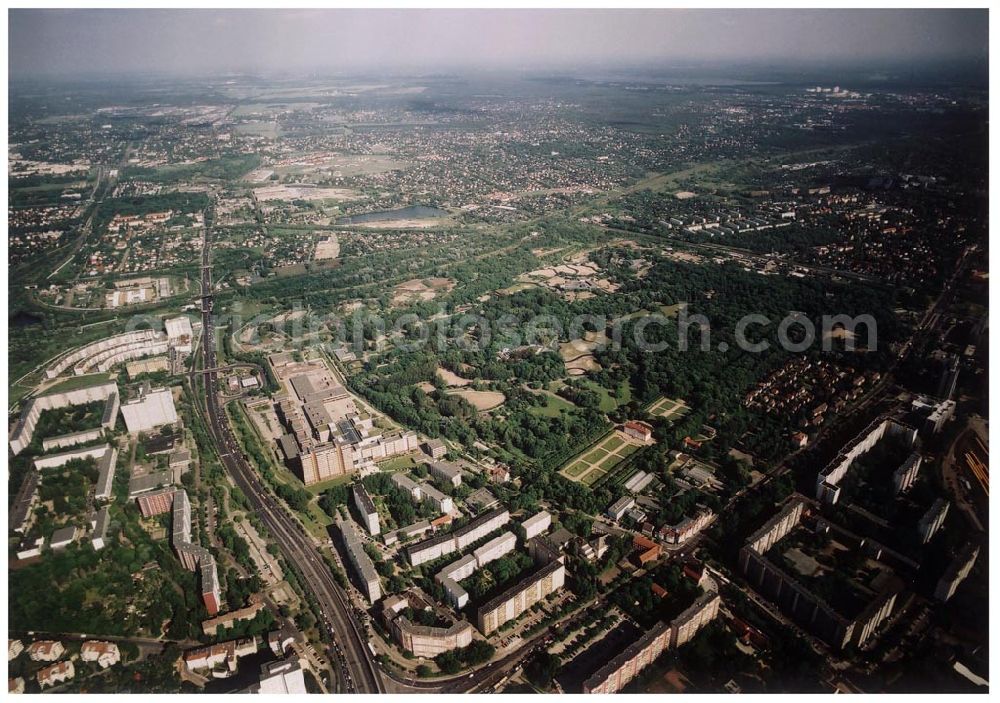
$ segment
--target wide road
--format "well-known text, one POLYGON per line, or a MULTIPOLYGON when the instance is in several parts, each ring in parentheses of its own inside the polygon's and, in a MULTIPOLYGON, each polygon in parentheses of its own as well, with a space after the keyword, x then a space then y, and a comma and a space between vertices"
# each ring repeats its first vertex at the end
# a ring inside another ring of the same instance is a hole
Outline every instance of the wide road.
POLYGON ((266 526, 288 563, 297 569, 305 588, 309 591, 318 607, 322 621, 319 625, 326 628, 331 640, 328 650, 329 661, 338 668, 342 691, 362 693, 382 693, 386 689, 381 673, 372 661, 367 641, 357 626, 346 600, 318 549, 301 525, 267 489, 250 466, 239 447, 218 398, 218 380, 214 333, 212 280, 210 264, 211 229, 207 222, 202 260, 202 306, 203 336, 202 345, 205 393, 205 406, 209 430, 223 464, 236 485, 243 491, 266 526))

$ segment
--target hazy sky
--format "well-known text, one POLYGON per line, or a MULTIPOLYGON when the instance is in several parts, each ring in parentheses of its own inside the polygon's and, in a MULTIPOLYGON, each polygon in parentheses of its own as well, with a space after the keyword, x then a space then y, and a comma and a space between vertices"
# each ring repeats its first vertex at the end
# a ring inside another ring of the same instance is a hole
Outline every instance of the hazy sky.
POLYGON ((787 59, 800 61, 947 59, 985 58, 988 51, 988 12, 984 10, 560 10, 9 10, 9 65, 11 75, 140 72, 202 73, 234 70, 262 72, 312 70, 427 69, 560 67, 587 64, 787 59))

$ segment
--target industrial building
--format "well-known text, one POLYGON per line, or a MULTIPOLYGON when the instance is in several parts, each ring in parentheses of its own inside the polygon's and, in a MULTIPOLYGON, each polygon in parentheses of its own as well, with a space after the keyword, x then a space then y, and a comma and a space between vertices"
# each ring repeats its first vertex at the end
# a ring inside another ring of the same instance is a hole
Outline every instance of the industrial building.
POLYGON ((655 476, 644 471, 640 470, 628 479, 624 485, 625 489, 632 493, 640 493, 654 480, 655 476))
POLYGON ((415 450, 419 447, 415 433, 398 431, 383 433, 376 430, 373 419, 359 411, 349 392, 333 378, 327 366, 321 361, 296 362, 287 354, 274 354, 269 359, 276 377, 288 392, 279 397, 274 409, 287 432, 278 441, 286 463, 307 486, 333 478, 358 473, 363 475, 375 470, 375 461, 415 450))
POLYGON ((268 662, 262 664, 259 682, 250 688, 249 693, 266 694, 308 694, 305 682, 304 675, 301 663, 296 657, 291 659, 268 662))
POLYGON ((631 496, 625 496, 616 501, 610 506, 606 512, 607 516, 613 520, 620 520, 628 510, 632 509, 635 505, 635 498, 631 496))
POLYGON ((193 339, 194 335, 190 319, 185 316, 181 316, 174 318, 166 319, 164 324, 168 341, 171 347, 179 352, 190 354, 193 349, 193 339))

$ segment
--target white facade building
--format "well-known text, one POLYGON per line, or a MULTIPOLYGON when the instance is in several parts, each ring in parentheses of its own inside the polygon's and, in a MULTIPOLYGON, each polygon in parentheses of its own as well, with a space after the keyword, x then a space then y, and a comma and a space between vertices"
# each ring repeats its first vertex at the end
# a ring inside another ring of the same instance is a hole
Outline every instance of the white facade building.
POLYGON ((121 411, 129 433, 136 434, 167 424, 176 423, 178 418, 174 405, 171 391, 166 387, 146 392, 141 397, 121 405, 121 411))

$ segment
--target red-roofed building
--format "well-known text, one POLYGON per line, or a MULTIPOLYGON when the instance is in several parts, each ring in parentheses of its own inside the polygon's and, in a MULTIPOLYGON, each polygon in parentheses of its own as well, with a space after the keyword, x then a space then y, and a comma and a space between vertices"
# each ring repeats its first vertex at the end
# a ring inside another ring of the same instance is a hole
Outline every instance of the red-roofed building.
POLYGON ((623 432, 628 436, 639 441, 647 442, 651 440, 652 436, 652 427, 647 423, 639 421, 629 421, 624 424, 623 432))

